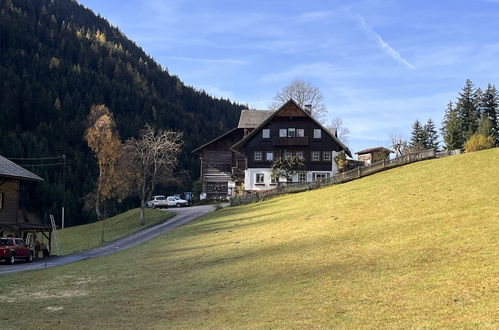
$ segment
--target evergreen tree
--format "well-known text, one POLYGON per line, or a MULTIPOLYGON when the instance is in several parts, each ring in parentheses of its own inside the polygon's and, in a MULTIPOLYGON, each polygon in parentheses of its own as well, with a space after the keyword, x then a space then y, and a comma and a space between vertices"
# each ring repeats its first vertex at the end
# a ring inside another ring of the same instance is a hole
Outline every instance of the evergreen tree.
POLYGON ((426 140, 424 144, 425 148, 427 149, 431 149, 436 151, 439 149, 438 134, 437 130, 433 121, 430 117, 424 127, 425 136, 426 140))
POLYGON ((458 114, 456 109, 453 105, 452 101, 450 101, 447 107, 442 125, 442 136, 447 150, 452 150, 462 148, 464 141, 458 114))
POLYGON ((479 116, 479 110, 480 90, 475 90, 474 86, 471 80, 467 78, 465 85, 459 95, 458 99, 456 103, 456 108, 460 124, 460 128, 464 136, 464 140, 466 140, 470 137, 476 132, 478 124, 479 116))
POLYGON ((493 138, 494 140, 494 135, 493 126, 492 122, 489 117, 484 114, 482 114, 478 123, 477 133, 485 136, 489 136, 493 138))
POLYGON ((491 135, 495 140, 496 145, 499 145, 499 116, 498 93, 494 85, 488 84, 487 88, 483 94, 482 99, 482 115, 488 118, 492 127, 492 133, 491 135))
POLYGON ((425 144, 427 139, 426 137, 426 133, 423 127, 419 121, 420 120, 416 120, 413 125, 412 128, 411 138, 410 143, 409 145, 412 150, 412 151, 416 151, 425 149, 425 144))

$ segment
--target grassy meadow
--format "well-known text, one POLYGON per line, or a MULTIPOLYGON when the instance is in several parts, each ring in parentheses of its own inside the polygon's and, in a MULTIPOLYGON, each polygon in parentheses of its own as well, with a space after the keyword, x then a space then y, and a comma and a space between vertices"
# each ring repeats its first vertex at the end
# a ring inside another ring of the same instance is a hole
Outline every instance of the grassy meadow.
MULTIPOLYGON (((111 242, 158 223, 167 220, 175 215, 173 212, 150 209, 145 210, 145 226, 140 226, 140 208, 136 208, 102 221, 84 225, 66 228, 57 232, 60 242, 61 254, 66 255, 94 248, 102 245, 102 232, 104 229, 104 244, 111 242)), ((55 247, 53 247, 51 252, 56 253, 55 247)))
POLYGON ((203 328, 214 329, 255 328, 335 328, 364 329, 405 328, 499 328, 499 148, 491 150, 416 163, 341 185, 281 197, 260 203, 219 210, 137 247, 117 254, 46 270, 0 276, 1 328, 203 328))

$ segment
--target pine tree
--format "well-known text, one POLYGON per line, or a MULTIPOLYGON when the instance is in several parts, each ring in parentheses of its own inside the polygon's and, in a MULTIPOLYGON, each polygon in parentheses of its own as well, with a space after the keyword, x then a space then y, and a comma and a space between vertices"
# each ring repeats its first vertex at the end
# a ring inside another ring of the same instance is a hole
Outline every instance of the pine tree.
POLYGON ((445 148, 448 150, 461 149, 465 141, 461 130, 460 128, 461 126, 459 119, 458 113, 456 109, 453 105, 452 101, 449 101, 444 117, 442 125, 442 136, 445 144, 445 148))
POLYGON ((423 127, 419 121, 420 120, 416 120, 413 125, 412 128, 411 138, 410 143, 410 148, 414 151, 422 150, 425 148, 426 134, 423 127))
POLYGON ((436 151, 439 149, 438 134, 434 123, 432 119, 430 118, 429 118, 424 127, 425 136, 426 140, 424 144, 425 148, 427 149, 431 149, 436 151))
POLYGON ((499 106, 498 93, 494 85, 488 84, 487 88, 483 94, 482 99, 482 115, 489 119, 492 127, 492 137, 496 140, 496 145, 499 145, 499 106))
POLYGON ((464 140, 466 140, 470 137, 476 132, 478 124, 479 116, 479 109, 478 111, 480 96, 480 90, 475 90, 474 86, 471 80, 467 78, 465 85, 460 93, 456 104, 456 108, 460 124, 460 128, 464 136, 464 140))

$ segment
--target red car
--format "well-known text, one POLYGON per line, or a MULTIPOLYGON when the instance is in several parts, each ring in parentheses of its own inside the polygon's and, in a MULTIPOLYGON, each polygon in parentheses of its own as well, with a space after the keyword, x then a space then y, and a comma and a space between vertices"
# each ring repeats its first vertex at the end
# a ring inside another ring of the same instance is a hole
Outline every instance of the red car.
POLYGON ((25 244, 24 239, 19 238, 6 237, 8 238, 0 238, 0 260, 5 260, 9 264, 14 264, 16 259, 24 259, 28 262, 32 262, 34 255, 34 251, 29 245, 25 244))

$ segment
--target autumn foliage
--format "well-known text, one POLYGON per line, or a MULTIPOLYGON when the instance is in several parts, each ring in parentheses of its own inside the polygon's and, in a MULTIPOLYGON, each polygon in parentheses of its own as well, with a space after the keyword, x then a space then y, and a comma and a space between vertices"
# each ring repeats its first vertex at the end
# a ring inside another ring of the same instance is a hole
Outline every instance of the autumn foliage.
POLYGON ((85 133, 85 139, 89 147, 95 154, 99 168, 99 173, 96 190, 94 195, 95 203, 95 211, 99 220, 102 220, 102 214, 100 209, 101 201, 118 196, 123 191, 118 168, 118 161, 122 149, 122 145, 120 141, 112 114, 108 108, 104 105, 93 105, 87 118, 87 129, 85 133))

